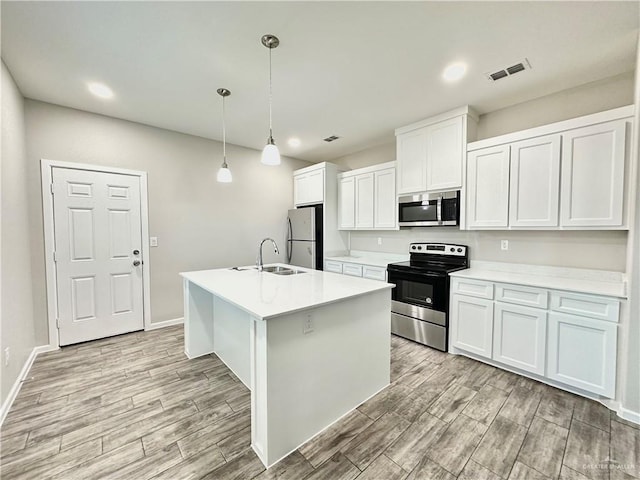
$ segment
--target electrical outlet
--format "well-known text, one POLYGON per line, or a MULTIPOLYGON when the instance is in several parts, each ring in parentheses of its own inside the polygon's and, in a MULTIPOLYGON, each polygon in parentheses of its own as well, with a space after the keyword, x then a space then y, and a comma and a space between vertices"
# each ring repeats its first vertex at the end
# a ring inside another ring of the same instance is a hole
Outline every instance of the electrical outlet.
POLYGON ((377 243, 378 245, 382 245, 383 241, 382 237, 377 237, 377 243))
POLYGON ((4 360, 5 366, 8 366, 10 362, 10 347, 6 347, 5 350, 5 362, 4 360))
POLYGON ((509 244, 508 240, 501 240, 501 250, 505 250, 505 251, 509 249, 509 244))
POLYGON ((158 238, 156 237, 150 237, 150 247, 157 247, 158 245, 158 238))
POLYGON ((303 334, 308 334, 312 332, 313 332, 313 322, 311 314, 307 314, 304 321, 303 328, 303 334))

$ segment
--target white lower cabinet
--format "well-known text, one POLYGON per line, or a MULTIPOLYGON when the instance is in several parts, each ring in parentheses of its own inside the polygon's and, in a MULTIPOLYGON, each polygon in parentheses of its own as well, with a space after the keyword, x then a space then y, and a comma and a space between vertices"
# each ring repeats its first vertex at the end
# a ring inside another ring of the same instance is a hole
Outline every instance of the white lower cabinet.
POLYGON ((325 262, 324 269, 325 271, 337 273, 342 273, 343 264, 340 262, 330 260, 326 260, 325 262))
POLYGON ((454 277, 451 283, 450 316, 450 348, 473 354, 499 366, 503 365, 550 380, 553 384, 569 386, 612 399, 615 393, 617 343, 617 326, 620 302, 617 298, 553 290, 512 284, 488 282, 484 280, 454 277))
POLYGON ((573 315, 551 312, 549 316, 549 336, 547 377, 569 385, 613 399, 615 391, 617 338, 617 324, 573 315))
POLYGON ((493 351, 493 359, 502 363, 509 365, 540 375, 544 375, 545 370, 546 337, 547 323, 547 311, 527 307, 496 302, 494 312, 493 351))
POLYGON ((334 260, 325 260, 324 265, 325 271, 344 274, 347 275, 361 277, 374 280, 386 281, 387 277, 386 267, 375 266, 351 263, 342 262, 334 260))
POLYGON ((451 303, 450 307, 451 317, 457 319, 452 324, 452 344, 456 347, 483 357, 492 358, 492 347, 493 313, 494 305, 492 300, 470 297, 459 295, 453 295, 451 298, 451 303))
POLYGON ((344 263, 342 267, 342 273, 346 275, 356 276, 361 277, 362 275, 362 265, 346 263, 344 263))

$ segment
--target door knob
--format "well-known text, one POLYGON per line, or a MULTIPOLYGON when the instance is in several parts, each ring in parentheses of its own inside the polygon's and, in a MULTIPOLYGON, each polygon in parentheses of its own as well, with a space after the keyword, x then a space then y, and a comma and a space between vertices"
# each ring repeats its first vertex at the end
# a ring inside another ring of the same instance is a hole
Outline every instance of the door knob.
POLYGON ((140 265, 142 263, 138 260, 134 260, 133 262, 133 266, 137 266, 136 267, 140 265))
POLYGON ((138 249, 134 249, 136 250, 133 250, 133 254, 135 255, 139 255, 140 253, 140 251, 138 249))

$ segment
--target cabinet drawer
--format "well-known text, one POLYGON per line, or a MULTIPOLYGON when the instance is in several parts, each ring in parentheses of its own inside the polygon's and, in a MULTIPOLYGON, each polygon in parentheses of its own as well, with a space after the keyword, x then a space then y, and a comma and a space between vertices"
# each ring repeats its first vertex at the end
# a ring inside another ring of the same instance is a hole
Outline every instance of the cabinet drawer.
POLYGON ((362 276, 369 279, 385 281, 386 279, 386 269, 383 267, 366 266, 366 265, 362 267, 362 276))
POLYGON ((616 299, 591 295, 565 292, 551 292, 551 304, 550 309, 554 311, 614 322, 618 322, 620 302, 616 299))
POLYGON ((453 277, 451 287, 452 293, 489 299, 493 299, 493 284, 489 282, 477 280, 458 278, 453 277))
POLYGON ((343 265, 341 262, 326 260, 325 263, 325 271, 337 273, 342 273, 343 265))
POLYGON ((495 289, 495 299, 499 301, 539 308, 546 309, 548 305, 548 291, 546 290, 533 287, 529 287, 517 285, 503 284, 496 284, 495 289))
POLYGON ((342 266, 342 273, 348 275, 362 277, 363 269, 362 265, 345 263, 342 266))

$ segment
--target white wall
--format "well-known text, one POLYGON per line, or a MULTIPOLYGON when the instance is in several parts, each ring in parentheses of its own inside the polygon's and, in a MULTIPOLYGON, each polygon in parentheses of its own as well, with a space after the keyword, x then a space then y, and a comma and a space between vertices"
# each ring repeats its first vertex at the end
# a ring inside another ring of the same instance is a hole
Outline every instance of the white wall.
MULTIPOLYGON (((472 260, 494 261, 622 271, 626 268, 627 231, 564 231, 560 232, 506 231, 461 231, 451 228, 415 228, 401 230, 397 232, 351 232, 351 249, 400 253, 406 253, 409 243, 413 241, 429 241, 456 242, 469 245, 472 260), (509 251, 500 250, 501 239, 509 240, 509 251), (377 238, 382 237, 382 245, 378 245, 377 238)), ((480 116, 478 127, 479 139, 589 114, 633 103, 634 73, 630 73, 580 86, 480 116)), ((377 146, 333 160, 331 162, 353 169, 395 159, 395 142, 377 146)))
MULTIPOLYGON (((255 262, 259 240, 271 235, 285 251, 284 244, 286 212, 293 204, 292 171, 310 164, 297 160, 284 158, 281 167, 270 167, 260 164, 260 151, 227 145, 227 158, 234 180, 231 184, 216 183, 216 174, 221 162, 222 146, 219 142, 35 101, 26 100, 28 187, 30 206, 30 227, 35 239, 32 255, 34 288, 37 300, 34 305, 40 331, 46 330, 43 237, 40 176, 39 167, 41 158, 53 160, 111 166, 139 170, 148 172, 150 235, 158 237, 159 246, 150 251, 152 323, 183 317, 181 281, 178 272, 250 264, 255 262)), ((282 255, 277 257, 265 247, 265 262, 283 260, 282 255)))
POLYGON ((634 71, 582 85, 489 113, 480 116, 477 134, 478 140, 581 116, 632 104, 634 100, 634 71))
POLYGON ((28 210, 29 196, 25 146, 25 123, 23 98, 5 64, 1 62, 1 164, 1 293, 0 300, 1 320, 0 324, 1 338, 0 343, 2 354, 0 362, 0 403, 4 403, 26 360, 35 346, 48 343, 46 333, 37 335, 34 323, 33 293, 31 283, 31 263, 29 214, 28 210), (5 367, 4 352, 7 347, 10 348, 10 364, 5 367))
POLYGON ((392 142, 370 147, 361 151, 332 160, 332 162, 351 170, 396 160, 396 144, 394 140, 392 142))

